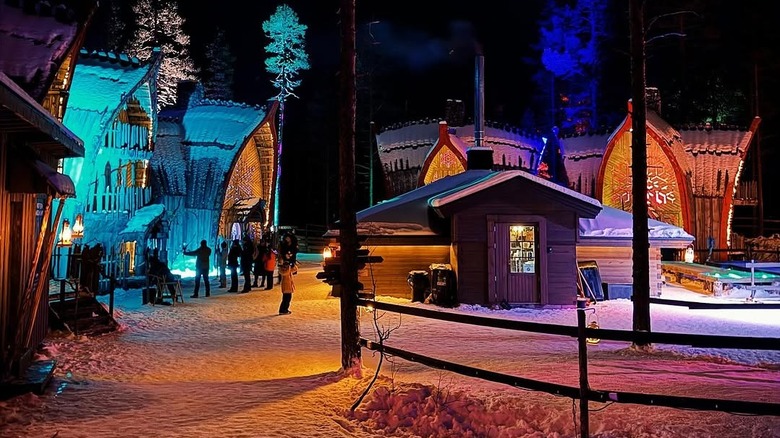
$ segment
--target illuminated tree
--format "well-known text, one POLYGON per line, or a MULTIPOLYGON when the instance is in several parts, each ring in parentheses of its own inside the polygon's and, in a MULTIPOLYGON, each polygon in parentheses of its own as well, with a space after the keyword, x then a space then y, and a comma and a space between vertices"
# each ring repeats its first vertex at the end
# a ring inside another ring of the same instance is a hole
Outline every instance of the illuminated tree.
POLYGON ((190 38, 183 30, 184 19, 179 15, 177 3, 169 0, 139 0, 132 6, 136 19, 136 28, 134 36, 128 47, 127 52, 143 61, 148 60, 154 47, 160 47, 163 57, 157 82, 158 90, 158 109, 176 104, 176 88, 179 81, 195 79, 195 68, 190 53, 190 38))
POLYGON ((214 40, 206 46, 206 65, 203 71, 204 85, 206 97, 211 99, 232 100, 233 96, 234 70, 233 66, 236 59, 230 50, 223 31, 219 29, 216 34, 214 40))
POLYGON ((599 86, 601 75, 600 66, 603 60, 600 48, 607 37, 606 30, 606 3, 595 0, 578 0, 573 5, 563 4, 556 0, 549 0, 546 9, 546 16, 540 24, 540 37, 537 48, 541 53, 541 64, 545 69, 536 76, 537 81, 549 97, 550 115, 549 124, 561 126, 565 131, 585 132, 599 124, 598 103, 599 86))
POLYGON ((282 147, 282 136, 284 121, 284 105, 287 98, 291 96, 296 97, 293 90, 300 85, 299 72, 310 68, 307 54, 305 50, 305 33, 307 26, 300 23, 297 14, 288 6, 282 3, 270 18, 262 23, 262 28, 266 36, 271 41, 265 47, 266 52, 270 55, 265 61, 266 71, 275 76, 272 82, 279 91, 276 97, 279 103, 279 110, 276 181, 274 195, 273 226, 279 226, 279 202, 281 171, 282 147))

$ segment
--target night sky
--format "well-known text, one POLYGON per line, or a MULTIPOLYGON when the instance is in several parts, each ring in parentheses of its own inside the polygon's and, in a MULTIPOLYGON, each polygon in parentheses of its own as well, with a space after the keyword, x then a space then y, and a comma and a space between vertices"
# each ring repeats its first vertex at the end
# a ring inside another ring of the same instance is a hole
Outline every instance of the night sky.
MULTIPOLYGON (((423 2, 402 0, 389 2, 357 1, 358 57, 358 164, 367 162, 367 141, 371 137, 368 121, 373 120, 378 130, 397 122, 443 117, 445 99, 463 99, 468 116, 472 115, 474 88, 474 53, 480 50, 485 56, 485 118, 523 128, 523 113, 533 105, 535 83, 531 80, 539 57, 533 47, 538 37, 538 22, 543 1, 423 2)), ((726 89, 739 89, 745 97, 739 126, 746 126, 757 112, 763 119, 761 141, 768 216, 778 214, 777 202, 769 196, 778 179, 769 163, 777 159, 780 117, 769 97, 779 95, 775 78, 780 74, 779 37, 771 15, 759 0, 742 1, 736 9, 732 2, 688 0, 651 2, 650 17, 675 11, 690 11, 683 20, 657 22, 648 35, 679 32, 681 23, 687 36, 663 38, 648 47, 647 73, 649 86, 659 86, 664 104, 682 99, 663 92, 681 84, 702 95, 708 73, 720 71, 726 89)), ((338 217, 338 132, 337 127, 339 42, 337 1, 286 1, 308 28, 306 41, 312 68, 301 75, 302 83, 295 93, 301 98, 288 101, 285 119, 281 223, 301 227, 309 223, 322 225, 338 217)), ((266 40, 260 24, 271 16, 279 2, 222 0, 211 6, 197 2, 180 2, 180 12, 187 21, 185 28, 191 35, 192 54, 197 66, 203 62, 203 46, 210 41, 218 27, 224 29, 236 59, 235 101, 261 103, 276 95, 264 66, 266 40)), ((613 35, 604 54, 605 84, 602 99, 623 117, 630 91, 627 2, 613 0, 609 20, 613 35)), ((87 44, 100 44, 100 23, 107 8, 100 12, 88 36, 87 44)), ((367 180, 358 176, 358 208, 368 207, 367 180)), ((382 200, 381 183, 376 181, 375 200, 382 200)), ((684 102, 695 106, 699 98, 687 97, 684 102)))

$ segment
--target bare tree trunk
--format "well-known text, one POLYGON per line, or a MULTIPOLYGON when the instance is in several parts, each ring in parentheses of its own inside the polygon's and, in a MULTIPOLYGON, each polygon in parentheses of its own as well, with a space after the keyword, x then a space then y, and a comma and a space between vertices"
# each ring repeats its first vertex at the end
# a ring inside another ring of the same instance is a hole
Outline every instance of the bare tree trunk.
POLYGON ((355 12, 355 0, 340 0, 341 30, 340 103, 339 113, 340 133, 339 153, 340 161, 339 193, 340 209, 340 255, 341 291, 340 295, 342 350, 342 369, 359 374, 361 365, 361 351, 359 343, 359 329, 357 309, 357 273, 356 256, 358 248, 355 203, 355 163, 356 73, 355 12))
MULTIPOLYGON (((646 140, 645 49, 644 26, 644 0, 630 0, 629 10, 630 18, 631 52, 632 126, 632 170, 633 248, 633 330, 649 332, 651 328, 649 306, 649 248, 647 194, 647 147, 646 140)), ((641 346, 646 344, 636 344, 641 346)))

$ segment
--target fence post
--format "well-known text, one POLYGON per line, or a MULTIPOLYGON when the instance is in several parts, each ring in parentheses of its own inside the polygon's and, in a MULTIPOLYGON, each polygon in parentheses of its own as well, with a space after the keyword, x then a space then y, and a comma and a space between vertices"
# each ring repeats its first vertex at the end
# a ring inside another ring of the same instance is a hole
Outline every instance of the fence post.
POLYGON ((581 309, 578 305, 577 311, 578 333, 577 337, 578 343, 579 375, 580 397, 580 432, 581 438, 587 438, 589 435, 588 396, 589 386, 588 382, 587 353, 587 346, 585 329, 586 327, 586 318, 584 305, 581 309))

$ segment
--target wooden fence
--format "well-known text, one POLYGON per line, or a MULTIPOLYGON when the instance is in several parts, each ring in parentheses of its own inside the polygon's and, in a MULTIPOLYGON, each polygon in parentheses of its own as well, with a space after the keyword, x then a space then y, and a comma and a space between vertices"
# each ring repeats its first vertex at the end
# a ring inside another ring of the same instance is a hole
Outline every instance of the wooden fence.
POLYGON ((433 367, 480 379, 572 398, 580 400, 580 435, 584 438, 589 436, 588 401, 638 404, 686 409, 726 412, 730 413, 780 416, 780 403, 772 403, 735 400, 728 400, 591 389, 588 383, 587 339, 592 338, 648 344, 688 345, 700 348, 706 348, 780 351, 780 339, 776 338, 700 335, 655 332, 640 332, 592 328, 586 327, 586 309, 577 309, 578 323, 577 327, 561 325, 508 320, 446 312, 406 306, 358 298, 358 306, 426 318, 479 326, 564 336, 576 338, 578 342, 579 387, 575 387, 519 377, 437 359, 361 338, 360 342, 363 347, 433 367))

